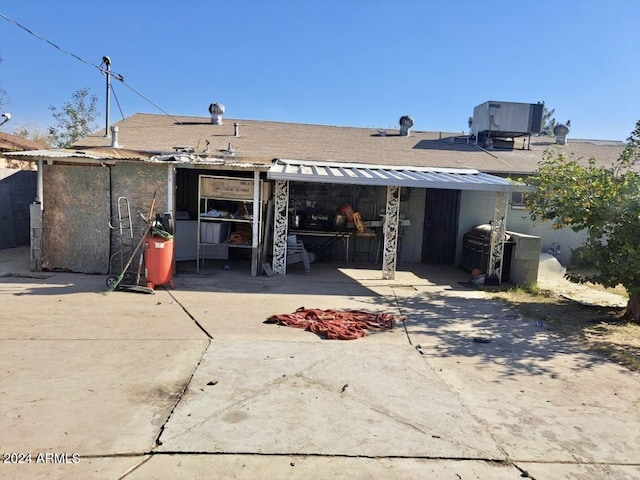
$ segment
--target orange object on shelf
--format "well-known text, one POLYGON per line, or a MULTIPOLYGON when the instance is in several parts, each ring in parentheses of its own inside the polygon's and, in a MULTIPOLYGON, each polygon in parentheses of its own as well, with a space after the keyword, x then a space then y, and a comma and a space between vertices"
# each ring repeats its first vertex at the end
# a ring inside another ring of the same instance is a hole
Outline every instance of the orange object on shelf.
POLYGON ((174 289, 173 274, 174 240, 148 236, 145 241, 145 274, 147 287, 153 289, 157 286, 168 284, 174 289))

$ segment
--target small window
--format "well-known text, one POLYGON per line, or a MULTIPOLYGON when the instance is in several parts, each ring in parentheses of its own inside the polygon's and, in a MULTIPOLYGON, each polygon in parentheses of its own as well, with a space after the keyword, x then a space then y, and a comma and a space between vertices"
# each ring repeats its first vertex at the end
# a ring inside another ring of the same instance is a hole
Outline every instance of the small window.
POLYGON ((512 192, 511 195, 511 208, 516 209, 525 209, 526 207, 526 193, 524 192, 512 192))

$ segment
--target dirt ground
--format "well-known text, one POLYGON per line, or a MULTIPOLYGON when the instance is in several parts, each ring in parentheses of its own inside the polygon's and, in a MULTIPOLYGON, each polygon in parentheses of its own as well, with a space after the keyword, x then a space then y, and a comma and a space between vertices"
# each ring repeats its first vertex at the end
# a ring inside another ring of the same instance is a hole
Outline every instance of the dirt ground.
POLYGON ((590 284, 580 286, 570 285, 572 291, 579 287, 584 293, 581 298, 592 296, 593 301, 590 305, 567 298, 565 291, 559 283, 553 283, 553 288, 545 288, 544 282, 541 287, 532 289, 516 288, 492 293, 492 295, 503 300, 524 315, 542 320, 549 329, 571 339, 584 343, 591 349, 633 371, 640 371, 640 324, 632 323, 622 317, 626 308, 597 301, 603 292, 624 295, 624 291, 621 287, 614 289, 606 289, 602 286, 590 284))

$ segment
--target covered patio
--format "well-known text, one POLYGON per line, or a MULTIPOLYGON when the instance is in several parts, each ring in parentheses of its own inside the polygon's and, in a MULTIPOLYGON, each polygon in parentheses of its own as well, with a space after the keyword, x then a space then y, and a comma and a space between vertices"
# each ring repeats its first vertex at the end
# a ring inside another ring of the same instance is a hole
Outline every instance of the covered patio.
POLYGON ((354 163, 328 162, 282 159, 275 159, 267 174, 267 178, 275 181, 274 200, 273 272, 277 275, 286 275, 287 239, 289 220, 289 202, 290 182, 341 184, 382 186, 386 188, 386 202, 382 236, 382 279, 395 279, 397 265, 399 219, 400 211, 399 206, 402 187, 425 189, 469 190, 495 193, 488 276, 500 279, 502 272, 508 192, 527 190, 526 186, 500 177, 465 168, 395 167, 354 163))

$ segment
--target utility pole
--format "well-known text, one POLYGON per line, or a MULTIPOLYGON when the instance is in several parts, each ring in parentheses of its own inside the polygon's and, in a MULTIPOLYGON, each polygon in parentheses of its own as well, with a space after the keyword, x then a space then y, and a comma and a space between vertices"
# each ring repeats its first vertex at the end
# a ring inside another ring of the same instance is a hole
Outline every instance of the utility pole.
POLYGON ((110 137, 110 132, 109 128, 110 124, 110 100, 111 78, 111 62, 109 56, 103 56, 102 61, 106 68, 105 75, 106 73, 106 112, 105 133, 104 137, 110 137))

